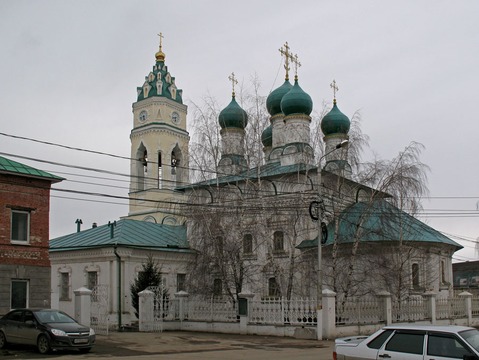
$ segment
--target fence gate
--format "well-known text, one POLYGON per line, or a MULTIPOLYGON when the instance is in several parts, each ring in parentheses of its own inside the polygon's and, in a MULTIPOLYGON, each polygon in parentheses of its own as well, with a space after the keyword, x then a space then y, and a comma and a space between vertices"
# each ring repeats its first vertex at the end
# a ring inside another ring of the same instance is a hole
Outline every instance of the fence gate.
POLYGON ((91 327, 95 330, 95 334, 108 335, 109 327, 108 319, 109 317, 109 285, 97 285, 92 289, 91 302, 91 312, 90 319, 91 327))

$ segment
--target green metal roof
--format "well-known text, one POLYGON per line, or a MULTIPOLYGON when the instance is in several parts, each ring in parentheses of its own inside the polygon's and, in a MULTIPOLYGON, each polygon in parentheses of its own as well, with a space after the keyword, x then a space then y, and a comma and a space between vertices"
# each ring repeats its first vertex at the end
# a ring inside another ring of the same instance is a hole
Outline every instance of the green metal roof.
POLYGON ((190 251, 186 236, 186 226, 175 226, 135 220, 122 219, 117 222, 113 229, 113 237, 111 237, 111 227, 107 224, 103 225, 67 235, 50 240, 50 252, 54 252, 76 250, 102 247, 117 246, 179 252, 188 252, 190 251))
POLYGON ((220 185, 234 184, 248 180, 254 180, 260 178, 265 179, 281 175, 301 173, 305 173, 308 171, 314 171, 316 174, 316 167, 314 166, 302 163, 285 166, 281 166, 280 162, 270 163, 257 168, 248 169, 236 175, 228 175, 208 180, 195 183, 189 185, 176 188, 176 190, 183 190, 193 188, 197 188, 220 185))
POLYGON ((51 181, 53 183, 59 182, 65 179, 44 171, 36 169, 27 165, 14 161, 8 159, 0 156, 0 173, 4 173, 21 176, 40 178, 51 181))
MULTIPOLYGON (((341 213, 339 221, 339 235, 338 239, 339 243, 351 243, 355 240, 355 235, 358 224, 361 226, 361 242, 398 241, 401 237, 403 241, 409 241, 431 243, 440 243, 454 246, 458 251, 462 246, 429 226, 384 200, 377 200, 371 203, 359 202, 354 204, 341 213)), ((328 224, 328 237, 325 246, 334 244, 334 221, 328 224)), ((303 248, 317 247, 317 237, 316 239, 303 241, 297 248, 303 248)))

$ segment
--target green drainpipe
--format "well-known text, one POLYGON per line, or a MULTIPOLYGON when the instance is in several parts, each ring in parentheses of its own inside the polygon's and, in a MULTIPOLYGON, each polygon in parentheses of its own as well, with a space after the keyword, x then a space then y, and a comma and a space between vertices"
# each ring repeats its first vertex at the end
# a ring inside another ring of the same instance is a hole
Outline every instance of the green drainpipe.
MULTIPOLYGON (((122 288, 121 285, 121 258, 117 251, 117 243, 115 243, 114 248, 114 253, 117 259, 117 263, 118 283, 118 330, 121 331, 122 329, 122 319, 121 298, 122 300, 121 293, 122 288)), ((108 222, 108 226, 110 227, 110 239, 114 239, 114 229, 116 226, 116 221, 112 222, 108 222)))
POLYGON ((117 252, 117 245, 115 245, 114 248, 114 253, 117 259, 117 263, 118 283, 118 330, 122 332, 122 319, 121 298, 121 258, 119 254, 117 252))

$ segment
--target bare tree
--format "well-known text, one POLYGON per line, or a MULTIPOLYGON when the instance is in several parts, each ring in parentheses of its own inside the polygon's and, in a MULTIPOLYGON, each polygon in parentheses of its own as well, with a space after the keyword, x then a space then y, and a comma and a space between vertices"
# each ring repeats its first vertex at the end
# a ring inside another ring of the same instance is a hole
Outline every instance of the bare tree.
POLYGON ((379 160, 362 165, 362 170, 357 176, 361 185, 369 185, 371 188, 363 189, 359 185, 355 193, 361 191, 361 196, 354 196, 355 200, 361 199, 361 203, 350 205, 355 210, 347 217, 335 216, 335 236, 332 248, 332 271, 330 279, 333 290, 342 293, 343 301, 359 292, 373 292, 379 285, 391 290, 397 299, 401 299, 411 290, 411 257, 420 257, 420 252, 409 244, 404 243, 405 234, 410 233, 411 219, 410 214, 415 214, 420 207, 420 198, 428 192, 426 183, 428 167, 419 160, 423 145, 416 143, 411 143, 391 161, 379 160), (371 261, 371 243, 382 251, 371 261), (350 229, 347 233, 348 239, 341 238, 341 232, 350 229), (374 284, 366 284, 372 278, 377 280, 374 284), (378 284, 379 277, 383 280, 378 284))

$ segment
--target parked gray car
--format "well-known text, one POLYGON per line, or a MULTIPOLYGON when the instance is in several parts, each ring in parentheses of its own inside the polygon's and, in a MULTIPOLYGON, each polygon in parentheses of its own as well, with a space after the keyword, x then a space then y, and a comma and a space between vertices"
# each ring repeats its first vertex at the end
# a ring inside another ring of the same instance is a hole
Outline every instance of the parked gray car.
POLYGON ((95 334, 94 330, 78 323, 68 315, 61 311, 49 309, 15 309, 3 316, 0 320, 0 349, 5 347, 8 343, 17 344, 32 345, 36 346, 39 352, 43 354, 55 349, 77 349, 81 352, 89 352, 95 342, 95 334))
POLYGON ((479 331, 474 328, 461 326, 447 325, 443 326, 410 324, 406 325, 387 326, 370 336, 360 336, 335 339, 335 349, 333 355, 333 360, 373 360, 382 359, 395 360, 448 360, 459 359, 468 360, 479 360, 479 331))

